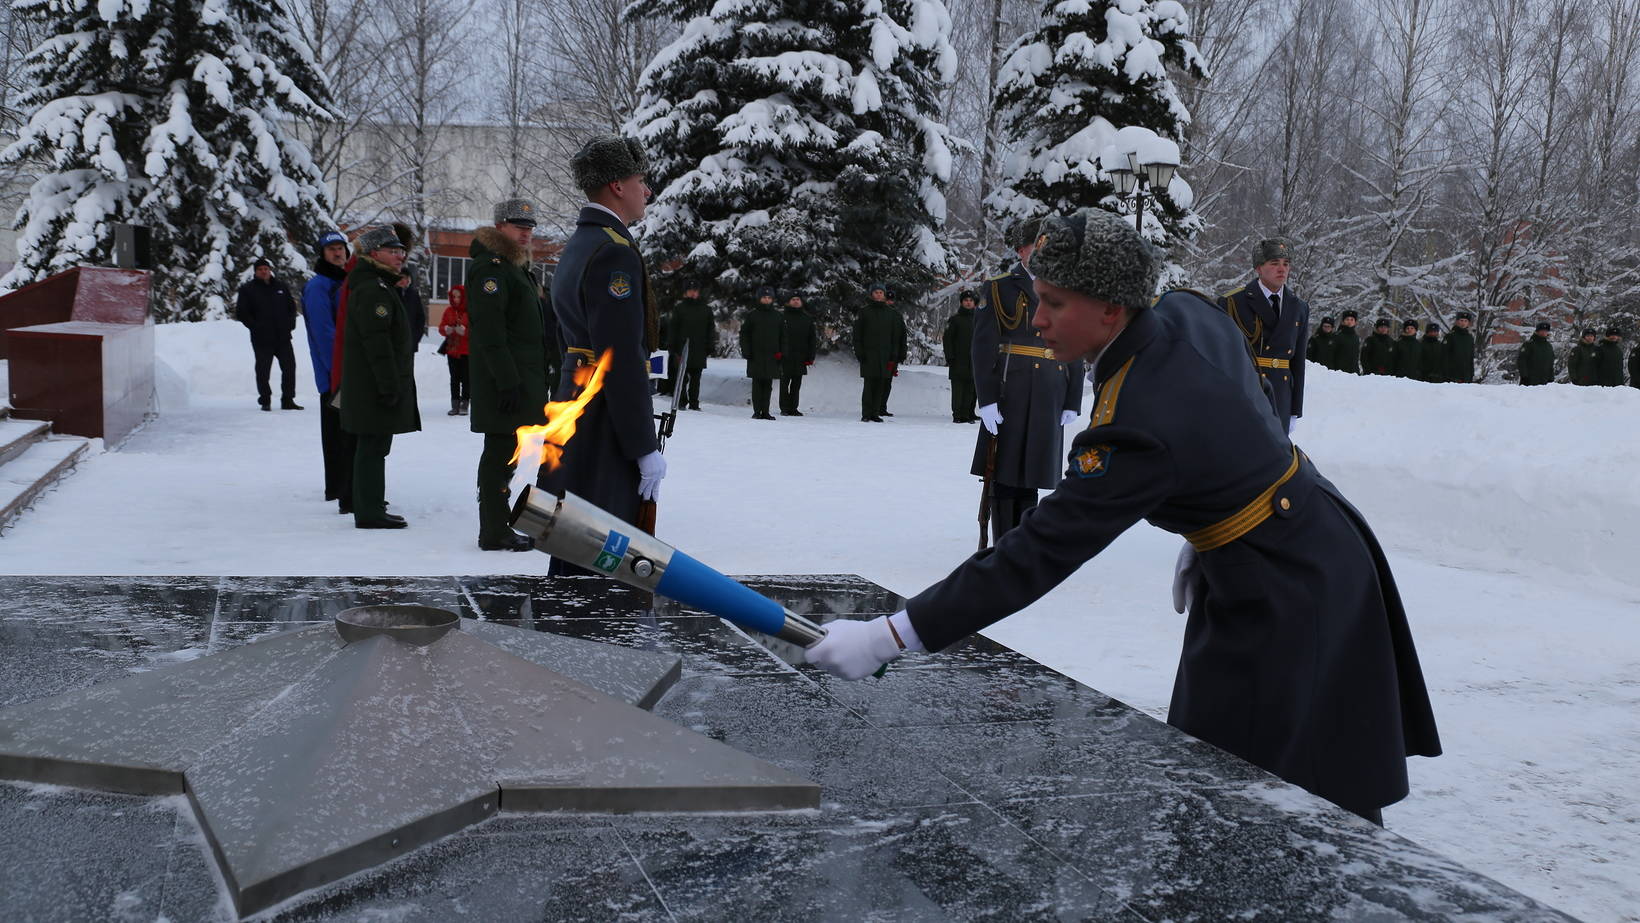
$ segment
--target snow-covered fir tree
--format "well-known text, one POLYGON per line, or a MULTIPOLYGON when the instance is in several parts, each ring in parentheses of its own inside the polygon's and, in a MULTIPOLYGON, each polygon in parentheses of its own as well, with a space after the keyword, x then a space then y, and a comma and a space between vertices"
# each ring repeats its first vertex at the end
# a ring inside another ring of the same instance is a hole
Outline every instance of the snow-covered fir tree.
POLYGON ((680 273, 703 283, 708 298, 740 306, 759 285, 805 290, 817 298, 822 319, 836 323, 874 278, 900 285, 908 300, 949 264, 942 236, 953 143, 938 117, 937 87, 954 76, 955 56, 948 42, 950 19, 941 0, 750 0, 726 5, 709 0, 637 0, 627 16, 662 15, 685 22, 681 36, 657 55, 642 75, 642 102, 626 129, 642 140, 653 160, 650 181, 658 192, 643 225, 644 251, 659 262, 682 260, 680 273))
POLYGON ((294 117, 325 118, 328 87, 285 0, 19 0, 16 10, 44 27, 48 35, 23 62, 32 90, 23 101, 31 116, 0 160, 38 162, 40 176, 18 216, 18 264, 0 283, 0 289, 14 288, 83 263, 108 264, 115 223, 129 222, 150 227, 160 320, 194 320, 223 316, 256 257, 265 257, 290 278, 301 272, 310 241, 333 223, 321 174, 291 130, 294 117))
MULTIPOLYGON (((1131 216, 1132 200, 1119 200, 1110 179, 1101 168, 1100 157, 1122 128, 1141 127, 1176 145, 1190 119, 1168 69, 1205 76, 1204 61, 1188 37, 1189 17, 1177 0, 1047 0, 1040 27, 1023 35, 1008 50, 994 90, 1006 145, 1013 150, 1003 163, 1001 182, 986 204, 990 217, 1003 223, 1094 206, 1131 216)), ((1145 235, 1159 244, 1190 237, 1200 226, 1189 184, 1176 176, 1166 194, 1146 201, 1145 235)))

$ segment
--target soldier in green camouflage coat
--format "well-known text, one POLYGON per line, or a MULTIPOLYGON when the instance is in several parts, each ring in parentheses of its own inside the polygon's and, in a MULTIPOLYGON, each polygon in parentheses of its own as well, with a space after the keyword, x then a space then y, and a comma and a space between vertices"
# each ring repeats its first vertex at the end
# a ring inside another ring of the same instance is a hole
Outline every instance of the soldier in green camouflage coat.
POLYGON ((344 334, 340 416, 343 429, 357 436, 354 464, 352 510, 356 529, 398 529, 407 526, 404 519, 385 512, 385 460, 391 449, 393 435, 421 430, 413 370, 414 351, 408 317, 397 289, 409 242, 407 229, 384 227, 365 232, 356 242, 360 258, 346 279, 347 315, 344 334))

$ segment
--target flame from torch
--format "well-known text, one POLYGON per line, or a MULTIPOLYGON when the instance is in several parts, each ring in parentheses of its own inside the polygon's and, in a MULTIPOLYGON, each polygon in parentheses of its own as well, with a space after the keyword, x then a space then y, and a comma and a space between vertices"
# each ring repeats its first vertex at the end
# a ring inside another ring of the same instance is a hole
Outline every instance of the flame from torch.
POLYGON ((527 451, 537 454, 538 463, 550 471, 558 468, 566 444, 575 435, 577 422, 589 402, 601 389, 605 375, 612 363, 613 349, 606 349, 595 365, 581 365, 574 372, 574 382, 580 390, 574 400, 546 403, 543 410, 548 421, 545 425, 522 426, 516 429, 517 444, 508 464, 517 464, 527 451))

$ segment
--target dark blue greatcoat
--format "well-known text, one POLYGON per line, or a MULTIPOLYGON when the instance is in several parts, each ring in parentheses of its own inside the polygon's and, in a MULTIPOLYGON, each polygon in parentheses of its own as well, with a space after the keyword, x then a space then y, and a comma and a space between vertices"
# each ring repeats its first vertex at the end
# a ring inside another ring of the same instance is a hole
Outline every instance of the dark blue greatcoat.
POLYGON ((1093 424, 1074 439, 1066 478, 1017 526, 906 604, 914 627, 926 647, 937 651, 1033 603, 1141 519, 1175 534, 1195 535, 1246 510, 1269 515, 1240 537, 1199 555, 1204 576, 1191 607, 1168 720, 1171 724, 1355 812, 1363 813, 1397 801, 1408 793, 1406 755, 1439 755, 1440 745, 1408 623, 1386 558, 1361 515, 1286 438, 1247 359, 1245 340, 1227 316, 1193 293, 1173 292, 1134 318, 1099 359, 1093 424), (1277 489, 1271 489, 1298 459, 1295 474, 1277 489))
POLYGON ((1253 353, 1257 371, 1270 383, 1269 401, 1284 429, 1290 417, 1303 415, 1304 372, 1309 334, 1309 306, 1287 285, 1282 289, 1279 319, 1255 278, 1243 286, 1227 293, 1220 299, 1220 306, 1235 322, 1253 353), (1277 367, 1277 363, 1287 363, 1287 368, 1277 367))
POLYGON ((646 342, 647 275, 629 230, 609 212, 585 206, 578 216, 577 226, 561 253, 550 291, 565 355, 555 400, 572 400, 580 393, 573 374, 582 363, 593 364, 606 349, 613 350, 613 362, 600 392, 589 402, 556 472, 543 465, 537 481, 542 488, 556 493, 568 490, 627 521, 636 523, 639 509, 637 460, 656 449, 656 436, 647 362, 650 351, 646 342))
MULTIPOLYGON (((1019 263, 1010 272, 988 279, 980 289, 980 302, 974 313, 971 358, 978 407, 996 403, 1003 419, 997 435, 996 482, 1016 488, 1052 489, 1061 477, 1063 454, 1062 410, 1080 411, 1084 380, 1084 363, 1002 352, 1009 345, 1042 350, 1046 345, 1032 323, 1037 301, 1032 279, 1019 263)), ((984 476, 991 435, 981 429, 970 473, 984 476)))

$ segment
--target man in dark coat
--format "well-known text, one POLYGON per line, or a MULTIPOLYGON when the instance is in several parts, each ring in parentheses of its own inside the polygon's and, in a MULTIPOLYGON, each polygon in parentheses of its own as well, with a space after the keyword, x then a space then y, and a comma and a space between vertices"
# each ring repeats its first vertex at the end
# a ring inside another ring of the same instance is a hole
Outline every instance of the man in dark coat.
POLYGON ((1596 331, 1592 328, 1585 328, 1581 334, 1579 343, 1574 345, 1568 356, 1568 370, 1570 383, 1580 386, 1595 386, 1598 380, 1599 347, 1596 342, 1596 331))
POLYGON ((992 541, 1017 525, 1024 513, 1036 505, 1040 490, 1052 490, 1062 477, 1063 429, 1079 416, 1085 371, 1080 357, 1061 357, 1047 347, 1033 322, 1039 303, 1027 265, 1037 241, 1036 220, 1018 222, 1008 230, 1008 241, 1019 259, 1010 271, 987 279, 980 292, 980 303, 975 313, 971 356, 981 425, 970 473, 983 478, 990 475, 992 541))
POLYGON ((404 529, 406 520, 385 511, 385 463, 394 435, 421 430, 417 404, 409 321, 397 288, 409 243, 390 226, 367 231, 358 241, 359 259, 346 281, 348 307, 343 335, 343 362, 341 388, 341 426, 356 436, 352 511, 356 529, 404 529))
POLYGON ((333 393, 331 366, 335 347, 338 306, 345 282, 349 250, 346 238, 340 232, 330 231, 321 236, 316 243, 317 257, 314 264, 315 275, 305 285, 303 293, 303 315, 319 397, 322 454, 324 469, 325 499, 338 501, 338 513, 351 513, 351 484, 356 444, 355 437, 341 428, 339 411, 332 401, 333 393))
POLYGON ((1471 331, 1472 315, 1466 311, 1459 311, 1456 316, 1453 329, 1448 332, 1444 345, 1443 374, 1445 382, 1471 383, 1474 379, 1475 338, 1471 331))
POLYGON ((1245 339, 1230 319, 1192 292, 1172 292, 1150 306, 1161 258, 1121 217, 1086 208, 1069 218, 1048 218, 1032 265, 1041 302, 1034 321, 1055 353, 1096 359, 1094 421, 1072 444, 1065 480, 1020 525, 888 617, 827 623, 828 637, 807 652, 811 664, 848 679, 864 677, 905 650, 942 650, 1036 601, 1140 520, 1186 537, 1196 559, 1176 592, 1175 607, 1190 611, 1167 722, 1370 820, 1408 793, 1406 756, 1440 754, 1439 739, 1405 612, 1384 554, 1362 516, 1286 437, 1246 356, 1245 339))
POLYGON ((1424 336, 1420 343, 1421 349, 1420 361, 1421 379, 1426 382, 1437 383, 1444 381, 1444 362, 1445 350, 1440 336, 1442 327, 1434 321, 1426 324, 1424 336))
POLYGON ((699 287, 692 284, 685 289, 682 298, 673 306, 668 331, 668 350, 674 358, 679 357, 687 345, 687 367, 679 370, 684 390, 679 400, 679 406, 698 411, 701 377, 710 356, 717 348, 717 328, 710 305, 701 299, 699 287))
POLYGON ((517 428, 546 423, 544 409, 549 393, 546 365, 547 336, 539 290, 529 270, 537 209, 528 199, 512 198, 494 204, 494 226, 476 230, 469 249, 471 260, 468 272, 470 430, 484 436, 476 473, 479 514, 478 546, 483 550, 522 551, 533 549, 532 539, 511 530, 510 482, 516 469, 517 428))
MULTIPOLYGON (((542 463, 538 485, 552 493, 572 492, 627 522, 637 524, 642 502, 656 500, 667 462, 657 449, 653 402, 648 377, 648 356, 659 348, 658 317, 645 265, 628 227, 643 216, 649 192, 644 178, 648 159, 636 140, 611 135, 590 139, 571 159, 572 178, 589 200, 579 213, 577 227, 561 252, 551 294, 566 355, 555 398, 561 402, 578 397, 606 352, 611 358, 599 392, 589 400, 558 465, 542 463)), ((554 559, 549 572, 555 575, 591 575, 591 571, 554 559)))
POLYGON ((1339 371, 1355 374, 1361 373, 1360 360, 1361 344, 1356 328, 1358 321, 1358 313, 1353 310, 1345 310, 1341 316, 1341 325, 1336 333, 1334 341, 1334 368, 1339 371))
POLYGON ((1247 341, 1258 373, 1268 385, 1272 408, 1285 430, 1290 432, 1303 411, 1304 372, 1309 331, 1309 307, 1287 284, 1291 268, 1291 250, 1287 241, 1279 237, 1258 241, 1252 257, 1255 279, 1227 293, 1220 299, 1219 306, 1231 317, 1247 341))
POLYGON ((415 280, 420 269, 419 264, 407 262, 402 274, 403 278, 398 287, 401 299, 405 307, 409 329, 410 347, 413 352, 417 350, 425 337, 428 323, 427 309, 415 280))
POLYGON ((746 376, 752 380, 752 392, 753 420, 775 420, 769 409, 774 380, 780 376, 783 346, 782 337, 782 316, 773 303, 775 290, 766 286, 758 290, 756 304, 743 314, 739 334, 739 342, 742 354, 746 361, 746 376))
POLYGON ((1620 387, 1624 385, 1623 355, 1621 347, 1621 334, 1617 328, 1607 328, 1603 342, 1599 344, 1597 355, 1597 383, 1602 386, 1613 387, 1620 387))
POLYGON ((1552 383, 1555 375, 1554 366, 1555 359, 1550 337, 1551 324, 1541 321, 1536 326, 1534 333, 1521 347, 1517 359, 1517 366, 1520 385, 1540 385, 1552 383))
POLYGON ((1396 343, 1394 369, 1394 374, 1398 377, 1417 380, 1421 378, 1421 345, 1419 340, 1417 323, 1410 319, 1402 321, 1402 333, 1396 343))
POLYGON ((852 327, 851 336, 854 353, 859 365, 862 382, 862 422, 884 422, 882 416, 886 403, 887 383, 897 371, 896 322, 898 315, 886 302, 886 285, 874 282, 870 289, 870 299, 858 313, 852 327))
POLYGON ((817 355, 817 336, 814 321, 804 308, 802 294, 792 291, 781 314, 782 324, 782 353, 780 359, 780 414, 786 416, 803 416, 799 408, 801 388, 808 367, 813 364, 817 355))
POLYGON ((1629 383, 1631 387, 1640 388, 1640 343, 1631 349, 1628 361, 1628 369, 1629 383))
POLYGON ((295 327, 297 311, 288 287, 273 275, 271 263, 265 259, 257 259, 253 271, 255 276, 237 290, 236 317, 249 330, 254 354, 259 407, 264 411, 271 410, 271 390, 269 378, 273 361, 278 360, 281 372, 281 409, 298 410, 304 409, 295 402, 295 363, 291 337, 295 327))
POLYGON ((972 359, 973 326, 977 297, 973 290, 965 289, 960 292, 958 309, 948 320, 943 331, 942 344, 950 382, 952 415, 954 423, 971 423, 979 421, 974 413, 976 405, 972 359))
POLYGON ((1396 344, 1390 333, 1390 321, 1386 318, 1380 318, 1375 322, 1374 331, 1361 346, 1361 370, 1364 375, 1391 375, 1394 369, 1396 344))
POLYGON ((893 325, 892 358, 889 376, 883 380, 881 397, 882 401, 879 415, 883 417, 895 416, 888 409, 888 403, 892 390, 894 377, 897 377, 899 364, 903 363, 908 356, 908 331, 903 315, 896 305, 896 294, 894 289, 890 287, 885 289, 885 302, 890 311, 893 325))
POLYGON ((1326 316, 1321 322, 1318 331, 1310 337, 1306 352, 1306 360, 1329 369, 1333 368, 1335 363, 1335 354, 1336 327, 1334 319, 1326 316))

